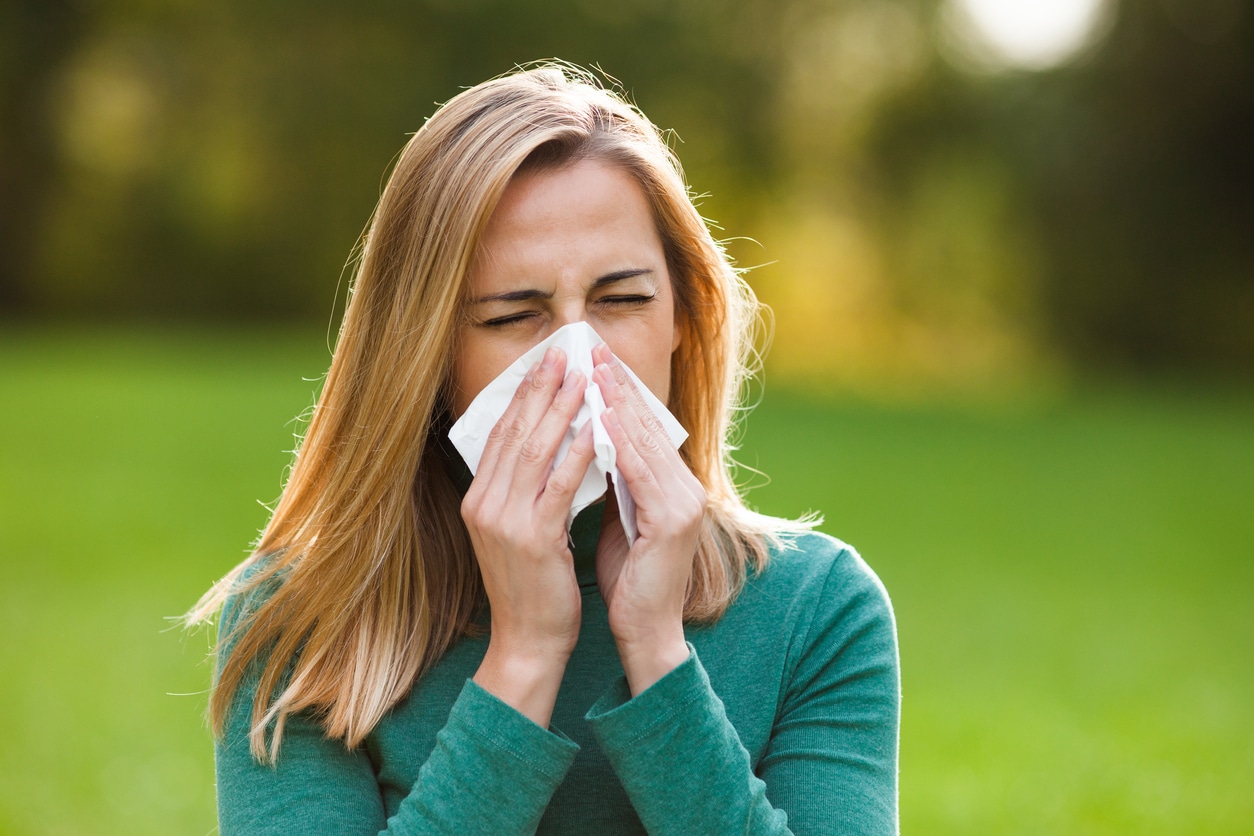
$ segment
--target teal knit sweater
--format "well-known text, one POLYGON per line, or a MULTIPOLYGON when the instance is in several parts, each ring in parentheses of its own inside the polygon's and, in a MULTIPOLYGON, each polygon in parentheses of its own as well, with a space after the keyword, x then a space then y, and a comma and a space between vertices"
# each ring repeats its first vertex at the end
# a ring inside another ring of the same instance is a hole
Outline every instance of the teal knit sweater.
MULTIPOLYGON (((247 736, 253 691, 242 687, 215 751, 221 834, 599 834, 893 834, 897 832, 897 762, 900 695, 895 627, 889 599, 875 575, 850 547, 821 534, 790 535, 764 571, 752 576, 718 623, 686 627, 690 658, 634 699, 627 688, 596 582, 594 557, 603 506, 596 504, 576 518, 571 538, 583 599, 581 634, 562 683, 549 729, 541 728, 470 681, 486 650, 487 638, 462 638, 354 750, 324 736, 315 722, 301 715, 288 720, 277 765, 260 765, 251 758, 247 736)), ((229 631, 235 608, 229 601, 221 629, 229 631)))

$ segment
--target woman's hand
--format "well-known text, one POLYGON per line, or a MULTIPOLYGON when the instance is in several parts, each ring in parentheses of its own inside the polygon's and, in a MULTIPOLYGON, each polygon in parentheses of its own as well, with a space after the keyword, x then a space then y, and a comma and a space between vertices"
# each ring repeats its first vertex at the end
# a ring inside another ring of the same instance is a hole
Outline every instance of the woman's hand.
POLYGON ((582 401, 587 380, 578 371, 564 377, 566 361, 560 349, 550 348, 520 385, 513 400, 490 433, 477 473, 460 507, 480 568, 491 611, 491 630, 488 650, 473 680, 541 726, 547 727, 565 667, 578 639, 581 612, 580 593, 567 540, 566 519, 576 491, 593 456, 591 426, 584 427, 563 461, 554 470, 552 460, 582 401))
POLYGON ((685 660, 689 654, 684 637, 682 616, 706 504, 705 488, 687 467, 656 416, 648 408, 634 384, 605 343, 593 349, 594 375, 608 408, 602 419, 615 447, 617 465, 636 504, 638 536, 629 549, 620 523, 616 519, 604 529, 597 556, 598 583, 608 608, 609 622, 632 694, 637 695, 685 660))

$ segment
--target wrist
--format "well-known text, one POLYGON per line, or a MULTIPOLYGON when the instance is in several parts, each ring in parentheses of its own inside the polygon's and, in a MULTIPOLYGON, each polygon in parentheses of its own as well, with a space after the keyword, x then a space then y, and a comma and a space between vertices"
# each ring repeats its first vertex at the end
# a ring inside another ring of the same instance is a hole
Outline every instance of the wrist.
POLYGON ((556 698, 570 653, 559 650, 510 647, 499 641, 490 640, 487 651, 473 678, 475 683, 543 728, 548 728, 556 698))
POLYGON ((691 653, 681 628, 646 640, 618 644, 619 655, 631 694, 635 698, 688 659, 691 653))

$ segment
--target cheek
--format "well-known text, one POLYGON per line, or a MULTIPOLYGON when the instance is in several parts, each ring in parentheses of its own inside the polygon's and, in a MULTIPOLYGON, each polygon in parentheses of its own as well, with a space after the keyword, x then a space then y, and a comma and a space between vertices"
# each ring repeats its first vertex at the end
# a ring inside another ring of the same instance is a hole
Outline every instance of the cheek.
POLYGON ((498 371, 493 374, 491 354, 473 340, 467 340, 460 348, 458 357, 455 361, 452 375, 453 389, 452 395, 454 418, 459 418, 482 389, 509 364, 502 365, 498 371))
POLYGON ((460 363, 456 363, 452 377, 451 395, 453 418, 457 419, 464 413, 473 397, 468 392, 470 385, 464 374, 460 363))

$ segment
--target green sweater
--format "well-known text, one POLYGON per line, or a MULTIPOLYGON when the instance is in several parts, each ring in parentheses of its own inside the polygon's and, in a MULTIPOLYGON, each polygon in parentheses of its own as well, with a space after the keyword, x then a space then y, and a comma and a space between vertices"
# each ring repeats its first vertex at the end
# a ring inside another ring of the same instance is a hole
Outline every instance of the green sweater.
MULTIPOLYGON (((461 639, 354 750, 324 736, 315 722, 301 715, 288 720, 277 765, 259 765, 250 755, 247 737, 252 691, 242 687, 215 752, 221 834, 507 834, 536 832, 546 834, 896 834, 899 691, 895 627, 889 599, 875 575, 850 547, 822 534, 791 535, 763 572, 752 576, 718 623, 686 627, 690 658, 633 700, 627 688, 596 582, 594 559, 602 508, 598 503, 576 518, 571 537, 583 599, 581 634, 558 694, 550 729, 541 728, 470 681, 486 650, 487 637, 461 639)), ((234 609, 229 601, 221 629, 228 630, 234 609)))

